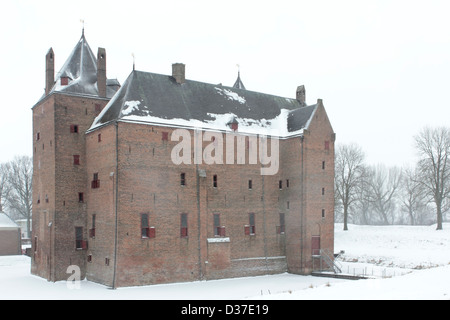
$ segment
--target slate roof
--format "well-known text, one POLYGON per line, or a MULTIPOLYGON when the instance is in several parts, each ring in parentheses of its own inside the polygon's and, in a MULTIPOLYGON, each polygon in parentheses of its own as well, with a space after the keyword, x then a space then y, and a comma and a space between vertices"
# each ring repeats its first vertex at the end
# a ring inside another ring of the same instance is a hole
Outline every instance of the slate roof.
MULTIPOLYGON (((83 32, 82 36, 61 69, 57 74, 55 78, 55 84, 49 93, 59 92, 75 94, 99 96, 97 84, 97 59, 86 40, 83 32), (68 85, 61 85, 61 77, 68 77, 69 81, 68 85)), ((113 79, 107 79, 107 98, 112 98, 120 86, 117 80, 113 79)))
POLYGON ((113 121, 131 121, 161 124, 172 126, 199 127, 222 130, 230 130, 229 123, 235 118, 239 124, 239 132, 267 134, 277 136, 286 136, 300 133, 308 124, 316 108, 316 105, 306 107, 295 99, 281 97, 237 88, 211 84, 189 80, 182 84, 178 84, 171 76, 133 70, 123 85, 95 120, 89 131, 113 121))

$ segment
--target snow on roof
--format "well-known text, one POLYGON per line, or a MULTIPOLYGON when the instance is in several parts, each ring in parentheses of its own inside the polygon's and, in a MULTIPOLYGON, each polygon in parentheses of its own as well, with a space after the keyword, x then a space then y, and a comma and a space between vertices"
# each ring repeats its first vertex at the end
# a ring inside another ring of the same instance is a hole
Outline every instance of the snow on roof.
MULTIPOLYGON (((61 69, 57 74, 55 78, 55 83, 51 91, 52 92, 60 92, 74 94, 90 95, 97 96, 99 95, 97 83, 97 59, 95 55, 92 51, 83 34, 77 44, 74 48, 61 69), (62 83, 62 78, 65 78, 66 83, 62 83)), ((116 92, 120 85, 116 79, 107 79, 107 97, 111 98, 116 92)))
POLYGON ((170 76, 138 71, 133 71, 120 89, 94 121, 89 131, 93 130, 112 121, 132 122, 173 127, 200 128, 207 130, 232 131, 230 123, 238 123, 238 133, 251 134, 260 134, 281 137, 285 137, 302 134, 304 129, 308 127, 310 120, 316 109, 317 105, 305 106, 295 99, 286 98, 230 87, 205 83, 189 80, 182 84, 177 84, 170 76))

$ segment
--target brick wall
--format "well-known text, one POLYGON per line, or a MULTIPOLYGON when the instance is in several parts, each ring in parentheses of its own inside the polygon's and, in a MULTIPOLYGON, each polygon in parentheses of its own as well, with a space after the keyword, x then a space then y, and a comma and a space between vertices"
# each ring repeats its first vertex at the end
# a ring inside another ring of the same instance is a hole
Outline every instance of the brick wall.
MULTIPOLYGON (((332 191, 325 196, 321 195, 322 187, 332 190, 332 163, 328 172, 321 172, 322 158, 327 155, 320 150, 324 143, 322 135, 315 140, 310 139, 304 152, 315 152, 319 155, 310 156, 304 166, 308 168, 308 190, 319 190, 319 196, 313 193, 305 195, 304 206, 303 220, 304 228, 300 238, 301 222, 301 149, 302 141, 299 137, 279 141, 283 164, 278 173, 272 176, 260 176, 260 164, 188 165, 184 164, 176 165, 171 162, 171 151, 178 141, 170 141, 173 129, 149 125, 119 122, 117 128, 112 124, 99 129, 87 135, 88 178, 97 172, 101 181, 101 188, 88 190, 89 211, 87 216, 88 226, 94 213, 96 222, 95 239, 90 239, 89 253, 92 261, 88 263, 88 279, 112 285, 114 254, 116 205, 113 193, 116 188, 114 184, 118 178, 117 223, 117 255, 116 286, 124 286, 254 275, 283 272, 287 270, 298 273, 309 273, 311 261, 310 237, 318 232, 315 226, 320 225, 323 245, 329 247, 328 241, 333 237, 325 234, 327 224, 332 223, 333 214, 330 195, 332 191), (141 237, 141 214, 148 215, 149 227, 155 227, 155 238, 141 237), (220 215, 220 226, 225 228, 225 241, 217 241, 214 229, 214 214, 220 215), (245 226, 249 224, 249 213, 255 216, 255 233, 249 235, 245 233, 245 226), (187 214, 187 237, 181 237, 181 213, 187 214), (280 214, 284 214, 286 223, 285 233, 280 230, 280 214), (118 172, 115 167, 116 133, 118 138, 118 172), (303 268, 300 265, 300 245, 304 246, 303 268), (329 213, 324 220, 321 216, 322 206, 329 213), (213 184, 213 175, 217 175, 217 188, 213 184), (182 172, 185 178, 185 186, 180 181, 182 172), (163 132, 167 133, 168 141, 163 141, 163 132), (109 267, 104 263, 108 256, 110 260, 109 267), (203 169, 205 177, 198 176, 203 169), (286 259, 286 254, 295 257, 286 259), (278 188, 281 179, 282 189, 278 188), (102 141, 98 142, 99 133, 102 141)), ((324 136, 330 136, 332 131, 330 126, 324 136)), ((325 121, 313 125, 326 126, 325 121)), ((212 142, 203 142, 205 146, 212 142)))
POLYGON ((21 249, 21 239, 20 230, 19 228, 11 230, 5 229, 0 228, 0 256, 5 255, 20 255, 22 254, 21 249))

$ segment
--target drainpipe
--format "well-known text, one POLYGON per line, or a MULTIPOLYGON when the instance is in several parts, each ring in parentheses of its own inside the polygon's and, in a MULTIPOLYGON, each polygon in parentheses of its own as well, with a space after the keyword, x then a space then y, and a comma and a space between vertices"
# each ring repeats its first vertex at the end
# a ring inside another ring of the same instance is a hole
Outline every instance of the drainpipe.
POLYGON ((117 262, 118 240, 118 157, 119 159, 118 152, 118 121, 115 121, 116 139, 116 161, 115 182, 113 176, 113 200, 114 204, 113 204, 115 212, 115 224, 114 253, 114 257, 113 276, 112 289, 116 289, 116 280, 117 262))
POLYGON ((303 274, 304 270, 304 216, 304 164, 304 138, 303 134, 300 138, 301 142, 301 195, 300 216, 300 234, 301 240, 300 238, 301 243, 300 250, 300 273, 303 274))

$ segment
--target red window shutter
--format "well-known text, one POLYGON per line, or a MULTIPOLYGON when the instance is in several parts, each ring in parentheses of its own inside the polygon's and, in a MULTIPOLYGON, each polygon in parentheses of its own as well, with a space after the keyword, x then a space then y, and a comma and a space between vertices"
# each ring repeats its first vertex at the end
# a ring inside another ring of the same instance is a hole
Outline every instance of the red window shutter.
POLYGON ((99 188, 100 186, 100 180, 93 180, 91 183, 91 188, 96 189, 94 188, 99 188))
POLYGON ((75 132, 75 125, 70 125, 70 132, 73 133, 75 132))
POLYGON ((181 231, 180 234, 181 232, 181 237, 187 237, 188 235, 188 228, 186 227, 181 227, 181 231))
POLYGON ((162 140, 164 141, 168 141, 168 132, 162 132, 162 140))
POLYGON ((73 155, 73 164, 76 165, 80 165, 80 155, 73 155))
POLYGON ((218 235, 222 237, 225 237, 226 235, 226 229, 223 225, 222 227, 218 227, 218 235))
POLYGON ((91 228, 93 229, 89 229, 89 234, 90 238, 95 238, 95 228, 91 228))
POLYGON ((81 243, 81 249, 86 250, 88 249, 88 241, 84 240, 82 240, 81 243))
POLYGON ((68 85, 69 79, 68 77, 61 77, 61 85, 65 86, 68 85))
POLYGON ((148 237, 151 238, 155 238, 156 236, 156 232, 155 227, 152 227, 148 228, 148 237))
POLYGON ((250 235, 250 226, 249 225, 245 225, 244 229, 245 231, 245 235, 250 235))

